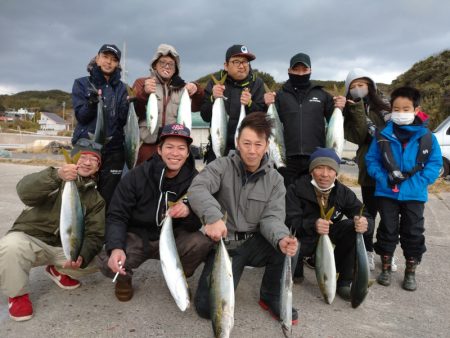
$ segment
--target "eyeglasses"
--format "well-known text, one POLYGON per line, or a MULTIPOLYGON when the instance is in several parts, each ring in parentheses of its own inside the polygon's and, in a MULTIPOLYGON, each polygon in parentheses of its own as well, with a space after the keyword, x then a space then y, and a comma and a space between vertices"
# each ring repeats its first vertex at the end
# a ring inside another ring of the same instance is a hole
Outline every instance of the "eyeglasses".
POLYGON ((94 156, 82 155, 79 157, 79 161, 85 162, 89 162, 94 164, 98 164, 99 162, 98 158, 94 156))
POLYGON ((93 141, 91 141, 87 139, 81 139, 77 141, 76 145, 83 147, 89 147, 95 150, 96 150, 100 151, 101 150, 103 146, 100 144, 93 141))
POLYGON ((246 67, 247 66, 249 65, 249 61, 247 60, 233 60, 229 62, 231 63, 236 67, 242 66, 241 65, 246 67))
POLYGON ((158 61, 158 65, 162 68, 166 68, 173 69, 175 68, 175 64, 174 62, 170 62, 158 61))

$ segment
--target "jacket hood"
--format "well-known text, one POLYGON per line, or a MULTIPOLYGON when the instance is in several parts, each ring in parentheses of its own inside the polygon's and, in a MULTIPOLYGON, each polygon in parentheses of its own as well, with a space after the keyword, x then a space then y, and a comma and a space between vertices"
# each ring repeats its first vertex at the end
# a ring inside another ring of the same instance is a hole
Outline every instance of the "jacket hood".
POLYGON ((150 70, 152 71, 154 68, 155 64, 161 56, 171 56, 174 58, 176 65, 175 75, 178 75, 180 71, 180 58, 178 53, 174 47, 170 45, 166 44, 162 44, 158 46, 158 47, 150 62, 150 70))
POLYGON ((345 81, 345 96, 347 96, 349 92, 349 89, 351 82, 357 79, 364 78, 370 81, 374 87, 375 91, 377 88, 376 83, 368 72, 361 68, 354 68, 349 72, 345 81))

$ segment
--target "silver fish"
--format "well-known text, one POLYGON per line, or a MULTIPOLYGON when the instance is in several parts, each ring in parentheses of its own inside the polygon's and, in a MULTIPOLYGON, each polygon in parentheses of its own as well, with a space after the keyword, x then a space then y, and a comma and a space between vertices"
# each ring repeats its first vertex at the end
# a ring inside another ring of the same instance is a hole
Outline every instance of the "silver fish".
POLYGON ((355 263, 353 280, 351 286, 351 303, 353 308, 358 307, 364 300, 368 292, 369 282, 369 266, 368 259, 363 237, 362 233, 357 233, 356 236, 355 263))
POLYGON ((97 143, 104 145, 111 140, 111 136, 107 138, 107 118, 104 111, 103 106, 104 105, 102 95, 102 91, 98 89, 98 94, 97 113, 95 130, 94 134, 89 133, 90 138, 97 143))
POLYGON ((235 146, 237 149, 237 142, 239 131, 239 129, 243 119, 245 118, 246 114, 245 106, 241 104, 240 113, 238 122, 235 133, 235 146))
POLYGON ((335 297, 336 291, 336 271, 334 255, 334 250, 330 239, 328 235, 320 235, 315 254, 315 268, 316 278, 321 292, 325 300, 328 304, 332 303, 335 297))
POLYGON ((159 243, 160 261, 164 277, 169 290, 177 305, 181 311, 185 311, 190 305, 190 297, 189 290, 185 275, 180 260, 176 246, 173 232, 172 217, 167 215, 163 223, 160 235, 159 243))
POLYGON ((211 128, 210 129, 212 148, 216 157, 217 158, 225 156, 225 152, 227 140, 227 126, 228 120, 223 98, 216 98, 213 105, 212 112, 211 128))
POLYGON ((283 269, 281 281, 280 300, 280 319, 283 332, 285 337, 289 337, 292 333, 292 304, 293 298, 292 291, 293 285, 292 276, 291 257, 285 256, 283 269))
POLYGON ((192 121, 191 100, 187 89, 185 88, 182 93, 181 95, 180 102, 178 107, 177 116, 177 123, 182 124, 190 130, 192 129, 192 121))
POLYGON ((269 154, 274 161, 277 167, 286 167, 286 161, 284 135, 284 129, 283 125, 280 120, 275 104, 270 104, 268 108, 267 114, 274 122, 272 130, 272 134, 269 140, 269 154))
POLYGON ((222 239, 221 239, 217 246, 213 268, 210 278, 210 306, 212 325, 215 337, 229 337, 234 325, 234 308, 235 302, 234 285, 231 261, 222 239))
POLYGON ((127 122, 124 127, 125 141, 125 158, 127 167, 131 170, 135 165, 137 161, 140 142, 139 127, 137 115, 136 115, 133 102, 130 102, 129 107, 127 122))
POLYGON ((60 217, 60 236, 63 250, 65 255, 68 260, 76 261, 78 259, 84 239, 84 233, 85 227, 83 210, 77 187, 75 181, 65 181, 62 195, 60 217))
POLYGON ((327 127, 326 140, 326 147, 329 148, 334 149, 338 156, 341 157, 343 152, 344 144, 344 118, 342 112, 339 108, 335 108, 333 112, 327 127))
POLYGON ((152 135, 155 131, 158 123, 158 103, 157 98, 155 93, 151 93, 149 96, 146 108, 146 123, 147 129, 149 129, 152 135))

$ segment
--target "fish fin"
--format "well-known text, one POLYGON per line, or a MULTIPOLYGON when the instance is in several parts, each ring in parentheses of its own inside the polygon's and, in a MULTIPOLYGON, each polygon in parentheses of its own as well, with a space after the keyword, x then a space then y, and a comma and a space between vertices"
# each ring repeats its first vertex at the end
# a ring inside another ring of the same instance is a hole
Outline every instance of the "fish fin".
POLYGON ((365 207, 365 204, 362 204, 359 214, 359 217, 362 217, 363 216, 363 212, 365 207))
POLYGON ((220 81, 216 79, 214 75, 212 74, 211 73, 211 78, 215 85, 221 84, 220 83, 220 81))
POLYGON ((222 219, 226 225, 227 222, 228 214, 226 210, 222 219))
POLYGON ((370 287, 375 283, 375 279, 370 279, 368 282, 368 287, 370 287))
POLYGON ((330 208, 326 214, 325 218, 326 220, 330 220, 335 210, 335 209, 334 205, 332 208, 330 208))
POLYGON ((340 273, 338 272, 336 272, 336 280, 338 280, 340 273))
POLYGON ((228 73, 225 73, 219 81, 219 82, 222 86, 225 82, 227 78, 228 73))
POLYGON ((72 158, 72 162, 73 164, 77 164, 78 161, 81 155, 80 151, 79 153, 78 151, 72 158))
POLYGON ((320 218, 325 219, 326 217, 324 207, 321 203, 320 205, 320 218))
POLYGON ((266 83, 264 83, 264 89, 266 93, 271 92, 269 87, 268 87, 266 83))
POLYGON ((73 164, 72 159, 70 155, 66 149, 62 148, 62 152, 64 156, 65 160, 67 164, 72 164, 72 162, 73 164))
POLYGON ((88 135, 90 140, 94 140, 95 136, 93 133, 89 132, 88 131, 88 135))

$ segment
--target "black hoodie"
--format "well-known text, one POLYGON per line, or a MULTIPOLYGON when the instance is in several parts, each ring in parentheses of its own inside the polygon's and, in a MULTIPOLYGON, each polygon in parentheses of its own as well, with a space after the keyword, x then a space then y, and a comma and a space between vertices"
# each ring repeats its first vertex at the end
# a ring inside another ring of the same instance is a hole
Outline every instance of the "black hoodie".
MULTIPOLYGON (((173 178, 165 178, 164 174, 166 166, 159 155, 155 154, 148 160, 132 170, 122 178, 115 191, 107 213, 105 235, 106 249, 108 253, 114 249, 121 249, 126 250, 126 232, 132 232, 138 234, 145 241, 159 239, 161 222, 167 209, 166 201, 175 202, 184 196, 194 177, 198 174, 192 154, 188 158, 178 174, 173 178)), ((181 227, 188 231, 195 231, 201 228, 200 220, 192 211, 187 218, 177 218, 173 220, 174 228, 181 227)))

